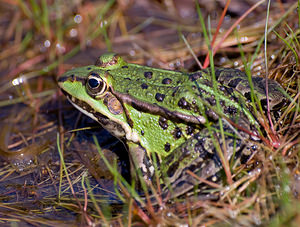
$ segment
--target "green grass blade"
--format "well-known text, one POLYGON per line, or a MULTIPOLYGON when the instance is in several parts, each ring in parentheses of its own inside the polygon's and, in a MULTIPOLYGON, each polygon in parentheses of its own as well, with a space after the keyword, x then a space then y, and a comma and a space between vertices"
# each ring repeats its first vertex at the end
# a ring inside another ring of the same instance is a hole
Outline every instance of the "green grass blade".
POLYGON ((42 0, 42 13, 41 18, 43 26, 43 29, 48 40, 49 39, 51 38, 50 35, 50 28, 49 17, 47 1, 46 0, 42 0))
MULTIPOLYGON (((294 11, 298 4, 296 3, 295 2, 282 16, 268 29, 267 34, 268 34, 276 28, 288 15, 294 11)), ((251 59, 249 59, 249 67, 251 68, 255 59, 257 58, 257 56, 259 53, 262 43, 264 42, 265 36, 261 36, 263 37, 258 41, 257 46, 254 53, 252 55, 251 59)))
POLYGON ((290 44, 290 43, 274 30, 273 31, 279 39, 281 39, 292 52, 294 54, 296 61, 297 65, 299 65, 299 61, 297 52, 295 50, 290 44))

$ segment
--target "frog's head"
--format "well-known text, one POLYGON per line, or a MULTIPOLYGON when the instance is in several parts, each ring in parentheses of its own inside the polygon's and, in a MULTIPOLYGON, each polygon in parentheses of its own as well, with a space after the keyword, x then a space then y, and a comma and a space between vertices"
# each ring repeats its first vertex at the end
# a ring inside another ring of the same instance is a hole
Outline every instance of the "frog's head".
POLYGON ((100 57, 96 63, 96 65, 92 65, 73 69, 65 73, 58 78, 58 84, 63 92, 74 106, 82 112, 98 122, 115 136, 122 139, 126 136, 126 140, 134 140, 133 137, 131 128, 127 121, 126 112, 120 101, 118 99, 112 92, 112 88, 111 84, 113 79, 110 73, 110 71, 119 67, 127 63, 121 58, 114 54, 105 54, 100 57))

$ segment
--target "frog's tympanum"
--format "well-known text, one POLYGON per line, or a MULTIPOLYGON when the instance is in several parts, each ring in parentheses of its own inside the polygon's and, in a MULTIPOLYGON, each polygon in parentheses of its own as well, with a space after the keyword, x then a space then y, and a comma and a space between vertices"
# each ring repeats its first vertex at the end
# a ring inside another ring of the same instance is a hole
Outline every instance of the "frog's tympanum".
MULTIPOLYGON (((218 180, 218 174, 223 167, 224 160, 233 159, 237 162, 246 159, 257 150, 256 143, 259 139, 260 128, 257 119, 259 115, 254 113, 260 101, 263 111, 267 110, 266 79, 253 76, 250 84, 246 74, 237 69, 215 68, 213 74, 210 70, 202 70, 192 73, 185 73, 153 68, 125 62, 123 58, 110 52, 99 57, 95 64, 70 70, 58 78, 58 84, 71 103, 82 112, 98 122, 113 135, 122 141, 126 146, 129 153, 133 171, 140 170, 146 182, 152 181, 156 170, 166 189, 162 193, 170 193, 172 198, 185 193, 201 182, 189 173, 191 172, 204 179, 214 181, 218 180), (255 95, 257 102, 251 101, 255 95)), ((268 99, 271 112, 275 113, 276 108, 284 101, 280 85, 275 81, 268 79, 268 99)))

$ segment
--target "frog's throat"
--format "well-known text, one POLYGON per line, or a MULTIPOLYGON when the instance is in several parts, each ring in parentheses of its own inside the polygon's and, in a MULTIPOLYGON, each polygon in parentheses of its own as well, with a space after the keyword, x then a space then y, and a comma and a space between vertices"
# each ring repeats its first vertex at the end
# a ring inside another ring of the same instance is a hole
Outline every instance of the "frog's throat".
POLYGON ((70 98, 67 94, 67 98, 74 107, 89 117, 96 121, 104 128, 117 138, 121 140, 126 136, 126 140, 131 141, 135 143, 139 143, 139 138, 138 134, 134 131, 132 129, 129 125, 115 118, 109 118, 99 113, 95 114, 91 111, 89 111, 86 109, 92 110, 92 107, 85 103, 86 107, 80 106, 80 105, 76 103, 80 101, 73 97, 70 98))
POLYGON ((116 96, 118 100, 129 105, 138 110, 143 112, 161 116, 176 122, 182 121, 187 123, 204 124, 206 121, 205 117, 198 115, 189 115, 176 111, 171 111, 166 108, 163 107, 156 104, 147 103, 132 97, 131 95, 121 93, 114 91, 111 87, 110 89, 112 94, 116 96))

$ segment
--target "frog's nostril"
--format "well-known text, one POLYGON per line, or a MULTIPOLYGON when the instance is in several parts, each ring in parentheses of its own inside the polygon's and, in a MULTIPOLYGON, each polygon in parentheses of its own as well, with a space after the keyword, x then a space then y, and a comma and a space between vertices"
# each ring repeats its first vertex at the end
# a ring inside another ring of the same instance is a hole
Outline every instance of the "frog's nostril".
POLYGON ((68 76, 62 76, 58 78, 58 82, 60 83, 64 82, 68 80, 68 76))
POLYGON ((73 82, 77 80, 76 76, 73 74, 69 75, 67 75, 59 77, 58 80, 59 83, 67 81, 69 81, 73 82))
POLYGON ((76 80, 76 78, 74 74, 71 74, 69 77, 72 82, 76 80))
POLYGON ((76 80, 76 76, 73 74, 69 75, 65 75, 61 76, 58 78, 58 82, 64 82, 68 80, 72 82, 74 82, 76 80))

